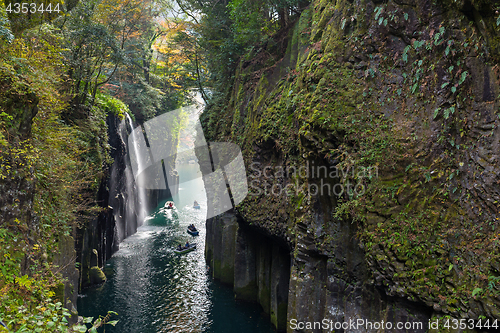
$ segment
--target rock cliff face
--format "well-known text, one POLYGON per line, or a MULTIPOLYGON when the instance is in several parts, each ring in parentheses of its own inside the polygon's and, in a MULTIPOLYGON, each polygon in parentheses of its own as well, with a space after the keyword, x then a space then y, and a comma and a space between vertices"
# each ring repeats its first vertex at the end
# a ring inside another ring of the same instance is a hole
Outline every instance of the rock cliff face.
MULTIPOLYGON (((39 100, 27 82, 21 81, 14 85, 8 75, 3 75, 0 81, 1 90, 0 97, 2 103, 1 114, 8 117, 7 135, 11 145, 0 141, 0 227, 15 231, 24 236, 26 242, 23 249, 21 241, 17 245, 25 251, 14 255, 22 257, 20 276, 32 274, 32 266, 36 260, 47 261, 47 253, 35 254, 30 250, 39 240, 40 217, 34 213, 34 196, 37 183, 32 162, 28 157, 34 150, 29 141, 32 133, 33 120, 37 113, 39 100)), ((75 267, 74 238, 68 235, 60 235, 57 239, 57 246, 58 252, 51 258, 64 278, 64 283, 58 283, 53 289, 57 298, 63 302, 65 307, 70 310, 76 310, 76 303, 78 292, 78 272, 75 267)), ((9 249, 14 244, 6 244, 9 249)))
POLYGON ((113 162, 106 176, 101 182, 97 195, 97 200, 103 212, 93 218, 85 228, 78 229, 78 235, 75 245, 78 256, 77 261, 81 263, 80 276, 80 286, 85 287, 91 284, 90 272, 92 267, 102 267, 107 259, 119 249, 119 242, 129 235, 135 233, 137 229, 137 221, 135 196, 136 190, 133 185, 127 190, 127 178, 125 171, 128 164, 126 147, 127 133, 125 122, 114 115, 110 115, 107 119, 109 142, 113 162))
MULTIPOLYGON (((92 219, 85 228, 79 229, 76 245, 78 256, 78 261, 82 264, 80 274, 80 283, 83 288, 92 284, 91 269, 95 267, 102 267, 106 261, 119 249, 119 243, 126 238, 136 232, 146 215, 152 212, 160 202, 165 200, 178 191, 178 185, 162 190, 153 190, 143 189, 141 194, 134 177, 129 156, 128 140, 133 124, 131 119, 121 119, 117 116, 110 114, 107 119, 108 135, 108 141, 111 148, 111 157, 113 162, 105 172, 106 176, 102 179, 97 196, 97 201, 103 211, 92 219)), ((166 164, 167 172, 172 172, 173 168, 170 164, 166 164)), ((171 144, 176 146, 176 141, 171 144)))
MULTIPOLYGON (((499 73, 500 35, 497 23, 499 4, 491 1, 322 1, 311 2, 285 40, 270 41, 255 48, 243 58, 223 103, 215 104, 205 111, 202 122, 208 141, 229 141, 241 145, 246 162, 250 191, 245 201, 234 210, 239 227, 227 227, 221 239, 207 233, 207 256, 222 280, 230 282, 233 275, 236 294, 239 287, 248 285, 246 271, 237 269, 237 250, 246 246, 236 231, 248 226, 260 232, 255 235, 259 249, 264 235, 285 244, 291 255, 287 320, 341 322, 359 319, 396 322, 422 322, 424 332, 429 318, 447 315, 460 319, 500 319, 500 274, 498 241, 500 186, 499 73), (234 248, 220 245, 233 242, 234 248)), ((218 223, 226 227, 227 216, 207 222, 208 230, 218 223)), ((258 283, 246 298, 256 300, 261 289, 258 283)), ((288 332, 296 331, 288 324, 288 332)), ((305 329, 316 332, 329 330, 305 329)))
POLYGON ((121 119, 117 116, 110 114, 107 119, 108 135, 111 148, 111 157, 113 162, 106 171, 106 176, 102 180, 97 196, 97 200, 103 211, 92 219, 86 227, 79 230, 76 246, 78 257, 78 261, 82 263, 80 281, 82 288, 91 285, 91 269, 95 267, 102 267, 106 261, 119 249, 119 244, 122 240, 136 232, 138 227, 143 223, 144 214, 153 210, 161 199, 167 198, 169 194, 168 190, 164 191, 144 191, 144 198, 142 203, 132 171, 127 144, 129 134, 132 130, 132 121, 128 119, 121 119), (145 208, 141 211, 141 204, 145 208))
MULTIPOLYGON (((28 178, 26 173, 21 166, 15 177, 0 177, 0 219, 3 225, 13 224, 16 218, 22 221, 27 221, 28 226, 32 228, 33 220, 32 211, 34 182, 28 178)), ((13 89, 8 89, 11 83, 2 80, 2 100, 6 101, 2 113, 9 115, 12 117, 9 135, 13 137, 15 142, 14 146, 19 149, 19 143, 29 138, 31 134, 32 126, 32 121, 38 110, 37 106, 38 102, 37 96, 26 87, 25 91, 17 92, 13 89)), ((16 156, 10 156, 8 150, 3 147, 0 151, 0 156, 2 164, 11 165, 16 165, 16 156)))
POLYGON ((207 245, 205 251, 207 263, 212 267, 212 276, 224 283, 234 286, 235 297, 242 300, 258 302, 262 307, 265 313, 269 315, 272 322, 279 330, 286 330, 288 295, 288 288, 290 276, 290 249, 279 242, 268 237, 249 227, 241 221, 237 222, 237 216, 230 211, 220 216, 207 221, 207 245))

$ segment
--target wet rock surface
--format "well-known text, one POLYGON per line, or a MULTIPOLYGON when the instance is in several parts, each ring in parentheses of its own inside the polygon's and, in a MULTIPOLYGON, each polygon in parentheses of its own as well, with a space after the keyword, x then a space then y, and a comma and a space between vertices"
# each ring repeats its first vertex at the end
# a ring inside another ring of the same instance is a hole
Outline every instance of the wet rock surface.
POLYGON ((289 250, 277 244, 267 237, 238 221, 234 212, 228 212, 207 221, 207 239, 205 251, 207 263, 211 268, 212 276, 224 283, 232 285, 236 299, 255 302, 259 303, 274 325, 280 331, 285 331, 287 323, 288 285, 290 277, 290 259, 289 250))

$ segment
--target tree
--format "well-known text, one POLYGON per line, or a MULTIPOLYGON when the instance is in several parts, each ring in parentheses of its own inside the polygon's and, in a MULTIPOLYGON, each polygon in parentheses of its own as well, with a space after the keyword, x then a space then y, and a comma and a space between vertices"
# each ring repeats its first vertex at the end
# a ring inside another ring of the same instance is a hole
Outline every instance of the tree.
POLYGON ((68 112, 67 119, 80 119, 85 118, 85 104, 95 98, 98 88, 108 82, 114 74, 120 64, 127 60, 122 45, 113 32, 104 22, 97 20, 97 14, 99 7, 99 1, 91 0, 89 1, 81 1, 62 24, 62 32, 67 45, 68 52, 66 56, 69 62, 69 75, 73 81, 70 91, 72 98, 72 105, 68 112), (89 97, 93 98, 88 101, 89 97))
POLYGON ((154 46, 156 59, 156 67, 154 71, 157 78, 163 81, 165 88, 172 90, 183 88, 198 87, 203 98, 207 98, 203 88, 203 84, 206 80, 207 72, 202 56, 200 55, 199 48, 197 44, 197 35, 196 30, 200 24, 194 22, 181 19, 171 19, 162 23, 165 33, 157 42, 154 46))
POLYGON ((211 88, 214 97, 228 89, 227 82, 230 82, 240 58, 250 47, 264 43, 282 29, 286 29, 308 4, 308 0, 258 0, 254 1, 246 0, 176 0, 178 6, 183 13, 193 21, 197 23, 195 27, 196 35, 196 51, 195 63, 203 62, 202 68, 210 75, 209 80, 204 72, 197 80, 202 81, 211 88))

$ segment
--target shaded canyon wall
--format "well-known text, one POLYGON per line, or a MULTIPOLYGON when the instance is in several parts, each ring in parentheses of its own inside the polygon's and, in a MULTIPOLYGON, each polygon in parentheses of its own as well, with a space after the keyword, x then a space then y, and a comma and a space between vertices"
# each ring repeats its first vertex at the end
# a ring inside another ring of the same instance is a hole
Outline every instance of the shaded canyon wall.
POLYGON ((271 239, 266 237, 237 220, 237 216, 232 212, 226 212, 220 216, 207 220, 206 248, 205 252, 207 264, 211 267, 211 273, 213 277, 226 284, 232 285, 236 298, 241 300, 257 302, 262 306, 264 312, 268 315, 274 326, 281 330, 286 329, 287 308, 288 300, 288 286, 290 275, 290 259, 289 250, 271 239))
MULTIPOLYGON (((235 142, 243 149, 250 188, 249 196, 234 211, 239 228, 226 226, 227 216, 214 219, 224 226, 219 237, 207 236, 207 256, 221 280, 234 283, 236 295, 240 286, 247 286, 247 271, 237 269, 239 247, 250 253, 256 251, 239 236, 237 230, 250 226, 260 231, 259 248, 270 238, 286 244, 291 256, 287 320, 341 322, 359 318, 372 321, 417 322, 427 323, 429 319, 447 315, 459 319, 500 319, 499 251, 497 238, 500 192, 499 46, 500 36, 497 19, 500 6, 497 2, 401 1, 313 1, 284 40, 272 40, 253 48, 242 60, 223 103, 210 105, 201 118, 208 141, 235 142), (236 242, 234 252, 221 244, 236 242)), ((259 300, 259 287, 252 287, 249 298, 259 300)), ((304 329, 308 332, 329 331, 320 329, 304 329)), ((287 326, 288 332, 299 331, 287 326)))
MULTIPOLYGON (((111 157, 113 161, 103 180, 97 194, 99 204, 103 211, 91 219, 86 228, 79 229, 79 234, 76 244, 76 249, 79 256, 77 261, 81 263, 80 278, 80 283, 82 287, 102 282, 102 279, 91 270, 92 267, 103 267, 105 262, 119 249, 119 243, 126 238, 136 232, 138 227, 143 224, 145 217, 156 209, 158 204, 170 197, 178 191, 178 185, 162 190, 139 189, 137 185, 132 170, 128 140, 130 134, 134 126, 129 116, 123 119, 111 114, 107 118, 109 144, 111 148, 111 157)), ((169 164, 165 164, 168 172, 173 172, 173 167, 169 164)), ((178 142, 172 142, 172 147, 176 146, 178 142)))

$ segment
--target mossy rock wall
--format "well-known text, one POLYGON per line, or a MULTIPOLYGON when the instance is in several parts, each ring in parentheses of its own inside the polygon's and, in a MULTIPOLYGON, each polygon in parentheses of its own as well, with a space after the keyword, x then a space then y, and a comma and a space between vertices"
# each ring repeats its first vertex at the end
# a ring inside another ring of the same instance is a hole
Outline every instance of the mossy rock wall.
POLYGON ((30 138, 32 129, 32 121, 38 111, 38 98, 27 82, 20 80, 14 83, 12 78, 2 70, 0 74, 0 124, 3 128, 0 137, 0 226, 5 227, 9 225, 24 224, 31 228, 33 227, 32 207, 33 203, 33 193, 35 185, 29 163, 25 159, 32 151, 25 141, 30 138), (15 219, 21 222, 16 223, 15 219))
POLYGON ((208 141, 233 141, 242 147, 248 173, 250 194, 237 208, 237 214, 244 222, 288 244, 294 256, 291 272, 288 319, 343 318, 356 314, 368 318, 403 317, 412 312, 414 320, 446 315, 461 319, 500 319, 500 273, 497 231, 499 227, 500 165, 499 95, 500 91, 498 5, 490 1, 475 2, 421 1, 414 2, 330 1, 312 1, 288 36, 288 48, 272 66, 257 55, 240 63, 225 102, 208 106, 202 120, 208 141), (314 193, 329 188, 344 188, 343 192, 314 193), (311 173, 321 167, 330 171, 326 176, 311 173), (313 312, 306 296, 318 301, 313 312), (310 172, 282 172, 293 168, 310 172), (326 311, 332 305, 339 311, 333 313, 326 311))
MULTIPOLYGON (((4 304, 14 304, 16 296, 28 304, 32 302, 44 302, 42 293, 49 293, 74 315, 76 314, 76 304, 78 293, 78 272, 75 266, 76 258, 74 239, 68 229, 63 233, 56 220, 53 225, 47 226, 40 211, 40 196, 35 196, 45 189, 42 173, 37 167, 43 158, 36 137, 33 133, 38 131, 35 118, 39 112, 40 105, 43 114, 43 98, 33 83, 23 75, 11 70, 7 62, 3 59, 0 70, 0 228, 6 232, 3 237, 4 258, 0 264, 4 269, 0 282, 4 304), (23 278, 31 284, 30 279, 38 279, 39 286, 28 288, 24 292, 19 283, 9 287, 10 274, 16 274, 16 279, 23 278), (8 257, 14 259, 10 266, 3 261, 8 257), (10 287, 20 292, 16 295, 8 293, 10 287), (48 234, 44 233, 49 227, 51 232, 48 234)), ((70 321, 77 320, 75 315, 70 321)))

